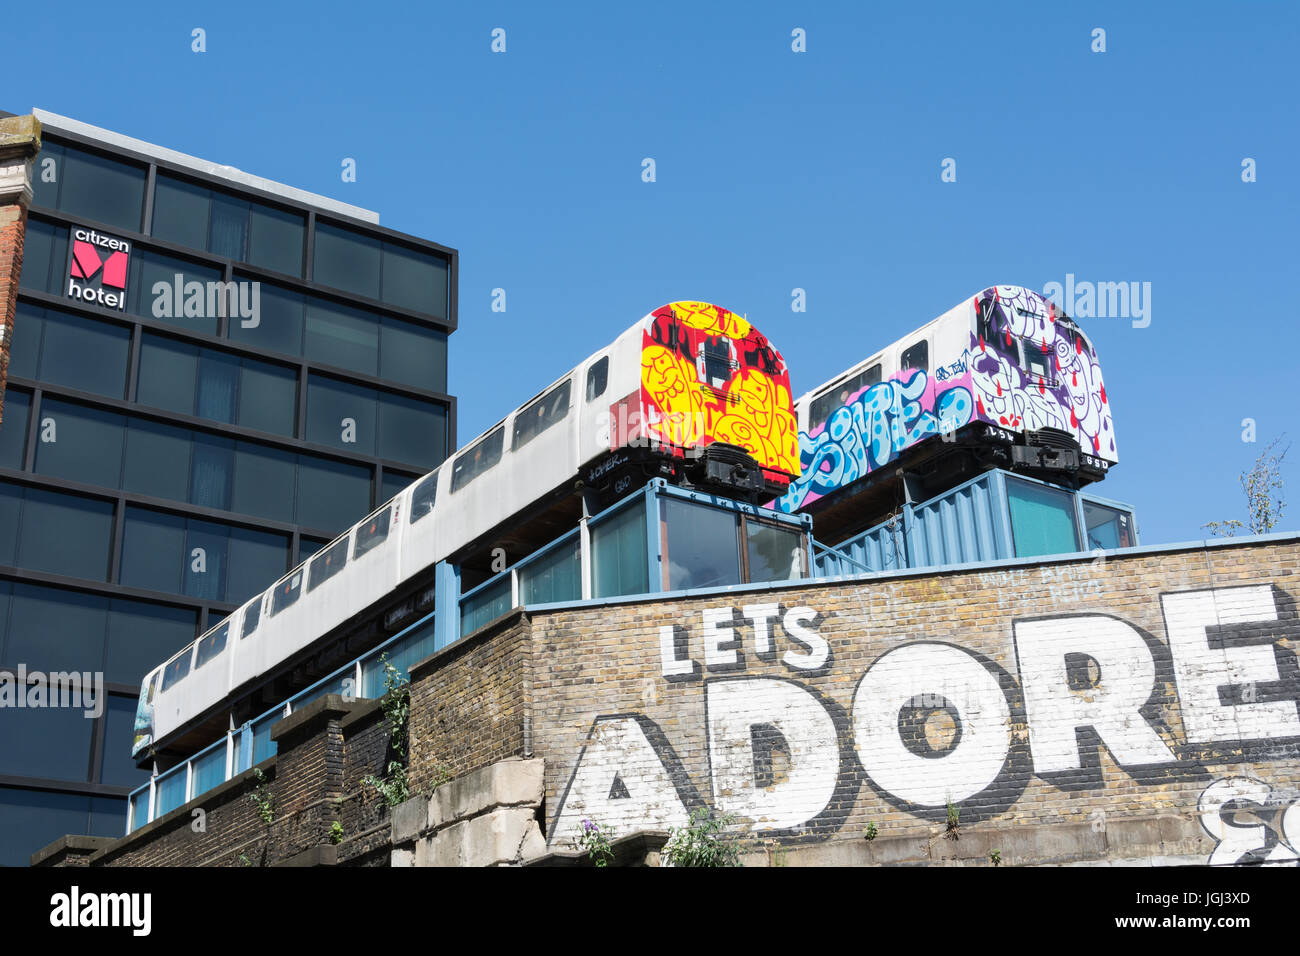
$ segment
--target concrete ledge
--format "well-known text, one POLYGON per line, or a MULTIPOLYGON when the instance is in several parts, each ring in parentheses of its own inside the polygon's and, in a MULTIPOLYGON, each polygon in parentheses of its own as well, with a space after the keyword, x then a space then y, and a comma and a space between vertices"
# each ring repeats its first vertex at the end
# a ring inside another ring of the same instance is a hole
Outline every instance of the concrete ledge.
POLYGON ((273 724, 270 731, 270 739, 278 741, 293 734, 297 731, 312 729, 318 724, 324 723, 331 719, 341 718, 350 714, 361 703, 356 701, 345 701, 341 695, 329 694, 312 702, 300 710, 296 710, 289 716, 273 724))
POLYGON ((116 842, 120 838, 76 835, 69 834, 59 838, 32 854, 29 861, 32 867, 46 865, 53 866, 58 864, 50 861, 57 857, 88 856, 116 842))
POLYGON ((415 866, 482 866, 513 865, 546 853, 545 841, 537 824, 534 808, 529 807, 500 807, 489 812, 447 826, 430 838, 416 841, 414 860, 415 866))
MULTIPOLYGON (((661 849, 669 838, 668 832, 659 831, 639 831, 611 841, 614 858, 608 865, 616 867, 661 866, 661 849)), ((594 867, 587 851, 573 849, 556 849, 528 862, 524 865, 544 867, 594 867)))

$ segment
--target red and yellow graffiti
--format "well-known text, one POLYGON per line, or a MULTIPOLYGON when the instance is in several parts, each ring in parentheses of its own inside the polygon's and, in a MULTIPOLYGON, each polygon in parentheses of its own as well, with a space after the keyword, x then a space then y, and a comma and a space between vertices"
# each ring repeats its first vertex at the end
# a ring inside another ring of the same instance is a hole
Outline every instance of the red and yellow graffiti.
POLYGON ((799 474, 798 433, 785 361, 747 320, 719 306, 701 302, 674 302, 653 312, 643 334, 641 399, 647 430, 661 442, 683 448, 699 447, 720 441, 745 448, 762 467, 789 475, 799 474))

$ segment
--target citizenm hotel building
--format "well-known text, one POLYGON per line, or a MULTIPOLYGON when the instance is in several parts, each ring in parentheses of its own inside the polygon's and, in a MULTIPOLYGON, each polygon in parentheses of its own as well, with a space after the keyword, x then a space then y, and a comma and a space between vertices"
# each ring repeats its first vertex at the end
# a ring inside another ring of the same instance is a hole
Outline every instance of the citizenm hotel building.
POLYGON ((448 455, 455 446, 455 399, 447 393, 447 339, 456 326, 457 252, 436 243, 383 228, 372 212, 38 110, 42 146, 35 156, 0 435, 0 793, 0 865, 25 865, 33 851, 66 833, 122 834, 128 792, 148 779, 130 758, 137 694, 147 671, 448 455), (61 708, 14 692, 25 680, 58 672, 102 677, 105 694, 98 706, 61 708))

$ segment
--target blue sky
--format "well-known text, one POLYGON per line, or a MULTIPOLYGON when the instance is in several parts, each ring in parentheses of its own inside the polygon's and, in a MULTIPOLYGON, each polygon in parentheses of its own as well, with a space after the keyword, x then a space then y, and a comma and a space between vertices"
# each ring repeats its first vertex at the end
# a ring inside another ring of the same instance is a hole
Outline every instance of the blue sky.
MULTIPOLYGON (((460 441, 467 441, 662 302, 699 297, 748 315, 786 355, 799 394, 989 285, 1078 280, 1151 282, 1151 324, 1139 330, 1126 318, 1081 319, 1097 346, 1113 408, 1121 463, 1098 490, 1135 505, 1145 544, 1203 538, 1202 522, 1245 515, 1237 477, 1274 435, 1300 436, 1293 422, 1298 203, 1295 59, 1300 20, 1295 4, 899 4, 402 4, 211 4, 133 3, 125 16, 79 1, 51 7, 23 3, 7 11, 5 109, 52 111, 379 211, 383 223, 460 249, 460 329, 451 339, 450 390, 460 398, 460 441), (341 182, 342 158, 357 160, 357 182, 341 182), (940 182, 942 159, 956 159, 957 182, 940 182), (1242 443, 1242 419, 1255 419, 1259 442, 1242 443), (207 53, 191 52, 192 28, 206 30, 207 53), (807 312, 791 312, 793 288, 806 289, 807 312), (792 53, 792 29, 806 30, 807 53, 792 53), (492 29, 506 30, 506 53, 490 51, 492 29), (1257 161, 1257 182, 1241 182, 1243 158, 1257 161), (506 289, 507 312, 491 311, 493 288, 506 289), (655 159, 657 182, 642 182, 642 158, 655 159), (1093 29, 1106 30, 1106 53, 1091 52, 1093 29)), ((1300 447, 1283 470, 1300 510, 1300 447)), ((1281 527, 1300 528, 1293 509, 1281 527)))

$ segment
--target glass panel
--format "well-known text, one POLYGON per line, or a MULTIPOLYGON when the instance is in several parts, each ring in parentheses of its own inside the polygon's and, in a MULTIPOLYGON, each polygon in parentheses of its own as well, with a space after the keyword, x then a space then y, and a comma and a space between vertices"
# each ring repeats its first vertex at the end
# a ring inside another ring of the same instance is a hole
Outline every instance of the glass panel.
POLYGON ((105 679, 111 682, 139 685, 148 671, 160 661, 175 653, 194 638, 197 614, 194 610, 119 598, 115 598, 109 603, 108 622, 108 652, 105 679))
POLYGON ((590 402, 601 396, 604 392, 607 384, 608 364, 608 356, 604 356, 588 369, 586 384, 586 401, 590 402))
POLYGON ((512 450, 518 450, 547 428, 565 418, 570 406, 570 380, 565 380, 561 385, 517 413, 513 422, 513 433, 512 450))
POLYGON ((262 718, 252 725, 253 745, 252 764, 255 765, 277 753, 277 743, 271 739, 270 733, 273 725, 283 719, 281 713, 277 711, 262 718))
POLYGON ((447 313, 448 265, 445 259, 433 253, 416 251, 384 241, 383 246, 382 300, 387 303, 419 312, 445 317, 447 313))
POLYGON ((233 465, 234 442, 229 439, 195 432, 193 444, 189 501, 193 504, 227 511, 230 506, 233 465))
POLYGON ((297 390, 297 376, 293 369, 245 358, 242 362, 240 385, 238 422, 241 426, 293 438, 296 418, 297 390))
POLYGON ((229 622, 227 621, 201 638, 198 642, 194 667, 199 668, 220 654, 225 648, 229 634, 229 622))
POLYGON ((183 805, 186 801, 185 796, 187 778, 186 774, 187 768, 184 763, 158 777, 155 783, 155 811, 154 820, 159 818, 183 805))
POLYGON ((374 455, 376 427, 376 390, 311 374, 308 378, 306 439, 311 442, 369 455, 374 455))
POLYGON ((125 586, 179 594, 185 542, 185 521, 182 517, 146 511, 138 508, 127 507, 121 558, 120 583, 125 586))
POLYGON ((0 564, 15 565, 23 494, 21 487, 0 482, 0 564))
POLYGON ((433 513, 437 491, 438 473, 434 472, 421 481, 414 491, 412 497, 409 523, 414 523, 424 517, 433 513))
POLYGON ((316 297, 308 297, 306 302, 305 325, 305 356, 312 361, 375 376, 378 370, 379 332, 379 318, 373 314, 316 297))
POLYGON ((461 602, 461 636, 466 635, 509 611, 511 607, 511 582, 509 574, 504 574, 497 583, 484 588, 461 602))
POLYGON ((741 582, 737 529, 737 517, 734 513, 675 499, 661 499, 661 533, 664 539, 663 564, 666 576, 665 587, 669 591, 737 584, 741 582))
POLYGON ((18 558, 21 565, 30 569, 101 581, 107 580, 113 507, 109 502, 75 497, 32 488, 26 490, 18 558))
POLYGON ((1073 552, 1079 550, 1073 496, 1063 491, 1009 478, 1006 483, 1016 556, 1024 557, 1073 552))
POLYGON ((379 433, 378 454, 381 458, 431 467, 441 463, 446 457, 447 412, 445 406, 433 402, 380 392, 378 396, 379 416, 379 433))
POLYGON ((299 474, 297 519, 301 526, 334 534, 356 522, 370 510, 371 477, 369 468, 302 455, 299 458, 299 474))
POLYGON ((39 378, 44 381, 115 398, 123 398, 130 333, 126 328, 53 310, 45 310, 44 332, 41 350, 39 378))
POLYGON ((227 581, 225 599, 231 603, 243 602, 266 588, 268 582, 278 579, 287 569, 289 538, 285 535, 236 527, 230 529, 227 581))
POLYGON ((137 699, 110 694, 106 707, 105 745, 101 757, 100 782, 114 786, 135 787, 147 781, 149 773, 137 768, 130 757, 134 733, 134 725, 137 699))
POLYGON ((64 156, 58 170, 62 180, 59 201, 59 209, 77 216, 138 233, 140 229, 146 178, 146 170, 65 145, 64 156))
POLYGON ((241 364, 237 357, 207 349, 201 349, 199 358, 198 381, 195 414, 199 417, 225 423, 233 423, 235 415, 235 403, 241 364))
POLYGON ((147 816, 149 803, 149 791, 146 789, 132 795, 129 799, 129 807, 128 832, 132 832, 148 822, 147 816))
POLYGON ((24 235, 24 255, 20 280, 20 288, 37 290, 60 296, 64 294, 65 271, 68 266, 67 260, 69 231, 66 226, 56 225, 34 218, 29 218, 24 235))
POLYGON ((380 497, 380 501, 389 501, 419 479, 419 475, 408 475, 388 469, 384 469, 380 497))
POLYGON ((296 602, 301 593, 304 574, 300 568, 277 584, 272 595, 270 613, 272 617, 284 609, 296 602))
POLYGON ((230 259, 243 260, 245 256, 245 247, 248 222, 249 202, 213 192, 212 198, 211 221, 207 249, 213 253, 230 259))
POLYGON ((315 232, 313 278, 316 282, 376 300, 380 298, 380 240, 363 236, 318 220, 315 232))
POLYGON ((193 415, 198 371, 198 347, 146 332, 142 335, 139 372, 137 388, 137 399, 140 403, 187 415, 193 415))
POLYGON ((251 207, 247 261, 260 267, 295 276, 301 278, 305 229, 305 221, 303 215, 252 202, 251 207))
POLYGON ((447 337, 446 333, 410 322, 386 316, 382 320, 382 347, 380 376, 386 380, 430 391, 445 392, 447 385, 447 337))
POLYGON ((1130 513, 1085 500, 1082 502, 1087 534, 1087 546, 1089 550, 1100 548, 1108 550, 1135 546, 1132 517, 1130 513))
POLYGON ((81 833, 87 822, 88 799, 85 795, 7 788, 0 788, 0 866, 27 867, 33 852, 67 834, 81 833))
POLYGON ((824 393, 813 400, 810 407, 809 433, 824 424, 836 409, 847 404, 850 398, 866 387, 881 382, 881 365, 877 363, 824 393))
POLYGON ((16 305, 15 317, 11 333, 11 345, 8 375, 34 379, 38 377, 40 349, 44 325, 45 310, 20 301, 16 305))
POLYGON ((500 460, 503 446, 504 426, 500 426, 468 451, 460 455, 454 462, 451 483, 451 492, 455 492, 492 467, 500 460))
POLYGON ((64 148, 58 144, 46 141, 42 146, 32 171, 31 186, 33 193, 32 205, 58 209, 58 200, 59 186, 62 181, 61 177, 64 148), (49 174, 44 173, 50 159, 54 161, 49 170, 49 174))
POLYGON ((229 530, 226 526, 210 522, 191 519, 187 521, 186 549, 184 559, 183 590, 185 594, 212 600, 221 600, 224 594, 229 530))
POLYGON ((188 501, 191 448, 191 433, 186 430, 144 419, 128 419, 126 431, 125 462, 123 472, 123 486, 125 490, 138 494, 180 501, 188 501))
POLYGON ((356 531, 353 555, 354 559, 366 553, 385 541, 389 533, 391 513, 391 508, 386 506, 372 515, 360 524, 356 531))
MULTIPOLYGON (((435 647, 434 622, 431 620, 418 628, 411 631, 400 640, 391 645, 387 652, 388 660, 399 671, 399 679, 409 680, 410 667, 434 653, 435 647)), ((377 685, 373 696, 379 696, 385 693, 384 669, 380 666, 377 685)), ((365 682, 365 673, 363 669, 363 685, 365 682)))
POLYGON ((532 561, 518 570, 520 602, 526 605, 581 599, 581 574, 580 543, 576 536, 573 541, 558 546, 542 557, 532 561))
MULTIPOLYGON (((4 663, 14 666, 24 662, 29 668, 47 671, 99 669, 104 658, 104 644, 108 604, 107 598, 74 591, 14 581, 4 663)), ((85 767, 76 773, 77 779, 84 779, 85 767)))
POLYGON ((328 544, 328 541, 313 539, 302 535, 299 540, 299 544, 297 558, 297 563, 302 564, 328 544))
POLYGON ((42 421, 54 423, 42 425, 42 440, 37 443, 35 470, 40 473, 110 488, 117 488, 121 480, 124 418, 120 415, 52 399, 44 399, 41 409, 42 421))
POLYGON ((638 498, 630 507, 591 526, 593 581, 593 597, 606 597, 647 592, 647 543, 643 499, 638 498))
POLYGON ((31 396, 26 392, 10 387, 4 394, 3 422, 0 426, 0 466, 20 470, 23 466, 31 402, 31 396))
POLYGON ((232 340, 241 341, 260 348, 295 356, 302 355, 304 294, 262 282, 260 286, 260 321, 255 327, 246 327, 240 322, 229 322, 229 336, 232 340))
POLYGON ((196 796, 206 792, 226 781, 227 748, 224 738, 220 743, 193 761, 192 793, 196 796))
POLYGON ((804 538, 801 532, 746 518, 746 546, 750 582, 777 581, 804 577, 804 538))
POLYGON ((188 675, 193 647, 191 646, 167 663, 164 669, 161 688, 164 692, 188 675))
POLYGON ((153 236, 195 249, 204 249, 207 237, 211 194, 209 190, 159 173, 155 187, 152 227, 151 231, 153 236))
POLYGON ((928 370, 928 344, 927 340, 922 340, 904 351, 901 358, 900 370, 917 369, 928 370))
POLYGON ((156 318, 176 326, 215 336, 218 328, 217 313, 208 309, 206 283, 219 281, 222 277, 219 270, 195 264, 179 258, 137 248, 132 251, 126 311, 148 318, 156 318), (199 315, 186 315, 184 292, 180 303, 175 302, 175 284, 178 273, 181 277, 183 293, 185 283, 195 281, 204 285, 202 305, 197 309, 191 306, 190 312, 199 311, 199 315), (160 283, 168 289, 155 292, 154 286, 160 283), (159 306, 156 315, 155 306, 156 300, 159 306))
POLYGON ((4 746, 0 748, 0 774, 39 777, 86 782, 90 769, 90 750, 95 722, 86 718, 82 707, 63 707, 21 708, 6 706, 4 713, 4 746))
POLYGON ((234 477, 230 508, 236 512, 288 523, 294 522, 294 495, 297 456, 290 452, 246 442, 237 442, 234 452, 234 477))
POLYGON ((245 609, 241 629, 241 639, 246 638, 255 631, 260 621, 262 604, 262 600, 259 596, 259 599, 250 603, 245 609))
POLYGON ((345 536, 327 549, 314 557, 309 565, 307 591, 312 591, 321 584, 338 573, 346 564, 349 541, 345 536))

